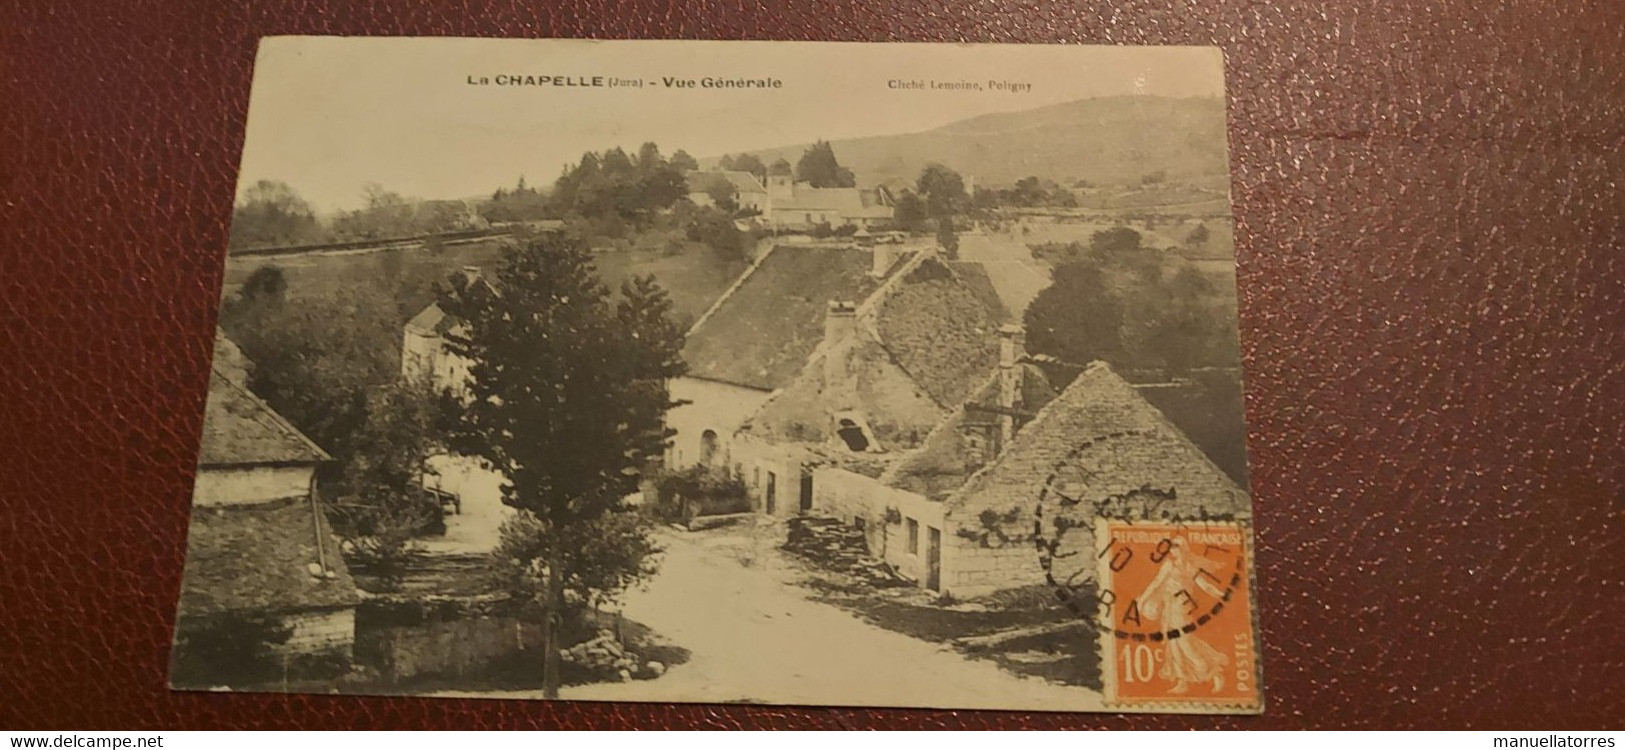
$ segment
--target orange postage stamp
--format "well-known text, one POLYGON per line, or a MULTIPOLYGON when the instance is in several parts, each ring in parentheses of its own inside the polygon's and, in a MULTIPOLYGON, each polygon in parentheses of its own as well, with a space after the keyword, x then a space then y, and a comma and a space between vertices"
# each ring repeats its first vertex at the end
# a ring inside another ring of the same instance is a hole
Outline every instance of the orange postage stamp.
POLYGON ((1097 573, 1102 672, 1106 701, 1124 706, 1162 704, 1224 705, 1255 710, 1261 706, 1250 590, 1250 534, 1246 527, 1234 522, 1160 523, 1100 519, 1096 527, 1097 573))

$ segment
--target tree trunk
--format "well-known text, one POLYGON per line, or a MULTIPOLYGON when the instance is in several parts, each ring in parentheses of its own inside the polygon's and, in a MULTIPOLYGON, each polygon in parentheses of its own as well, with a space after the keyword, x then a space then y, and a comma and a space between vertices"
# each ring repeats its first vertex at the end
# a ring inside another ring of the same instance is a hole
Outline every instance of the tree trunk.
POLYGON ((554 699, 559 698, 563 616, 563 556, 557 541, 553 540, 549 545, 546 588, 546 610, 542 625, 543 659, 543 698, 554 699))

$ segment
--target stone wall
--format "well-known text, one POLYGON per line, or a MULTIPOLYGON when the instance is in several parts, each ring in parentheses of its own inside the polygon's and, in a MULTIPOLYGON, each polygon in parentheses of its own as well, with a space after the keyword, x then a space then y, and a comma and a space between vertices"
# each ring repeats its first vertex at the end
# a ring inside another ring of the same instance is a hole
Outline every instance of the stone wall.
POLYGON ((238 504, 242 505, 255 504, 292 497, 303 497, 309 495, 314 467, 309 465, 297 466, 260 466, 236 468, 202 467, 197 474, 192 504, 202 506, 238 504))
POLYGON ((945 528, 944 506, 913 493, 886 486, 876 479, 836 468, 821 468, 813 472, 815 510, 854 525, 861 518, 871 555, 892 565, 895 569, 924 587, 927 582, 929 529, 935 528, 943 532, 943 584, 948 582, 947 570, 952 558, 947 548, 951 532, 945 528), (916 543, 911 551, 909 544, 910 520, 917 530, 916 543), (888 522, 887 509, 897 510, 897 522, 888 522))
POLYGON ((283 622, 292 628, 289 637, 277 650, 291 654, 330 654, 341 655, 347 659, 351 657, 355 636, 355 609, 350 606, 341 609, 308 611, 284 616, 283 622))
POLYGON ((445 616, 426 617, 414 622, 403 622, 377 611, 363 611, 355 645, 355 659, 360 663, 378 670, 385 680, 395 682, 422 677, 443 676, 452 677, 483 672, 496 666, 529 659, 540 660, 541 634, 539 624, 523 621, 510 614, 461 612, 445 616))

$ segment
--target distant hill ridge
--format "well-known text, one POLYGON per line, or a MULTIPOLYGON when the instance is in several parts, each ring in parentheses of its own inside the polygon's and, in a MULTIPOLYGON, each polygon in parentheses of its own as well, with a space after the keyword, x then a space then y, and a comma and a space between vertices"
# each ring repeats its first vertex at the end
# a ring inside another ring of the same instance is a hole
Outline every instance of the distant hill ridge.
MULTIPOLYGON (((832 141, 839 162, 854 171, 861 184, 910 185, 927 163, 940 161, 983 185, 1010 184, 1029 175, 1068 183, 1082 179, 1097 184, 1134 184, 1147 174, 1162 171, 1172 179, 1227 173, 1225 101, 1218 97, 1115 96, 1081 100, 1027 110, 976 116, 923 132, 832 141)), ((795 163, 808 143, 752 152, 768 164, 781 157, 795 163)), ((703 163, 714 165, 715 157, 703 163)))

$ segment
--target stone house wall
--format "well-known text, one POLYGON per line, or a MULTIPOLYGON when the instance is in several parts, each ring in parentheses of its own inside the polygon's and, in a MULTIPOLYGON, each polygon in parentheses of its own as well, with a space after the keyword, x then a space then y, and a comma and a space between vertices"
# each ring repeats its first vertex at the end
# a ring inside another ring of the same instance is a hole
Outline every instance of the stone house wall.
POLYGON ((289 638, 278 647, 279 651, 290 654, 328 654, 341 655, 347 659, 351 658, 355 639, 355 607, 346 607, 336 609, 303 611, 282 616, 283 623, 291 627, 289 638))
POLYGON ((707 430, 715 431, 717 446, 712 465, 731 466, 735 461, 732 447, 735 433, 748 417, 760 408, 771 394, 757 389, 702 379, 685 377, 671 380, 671 396, 674 400, 691 402, 671 410, 667 415, 667 425, 676 432, 667 453, 667 465, 675 470, 697 465, 703 453, 702 437, 707 430))
POLYGON ((236 467, 202 467, 198 472, 194 488, 193 503, 199 506, 250 505, 288 498, 309 496, 314 465, 273 466, 255 465, 236 467))

